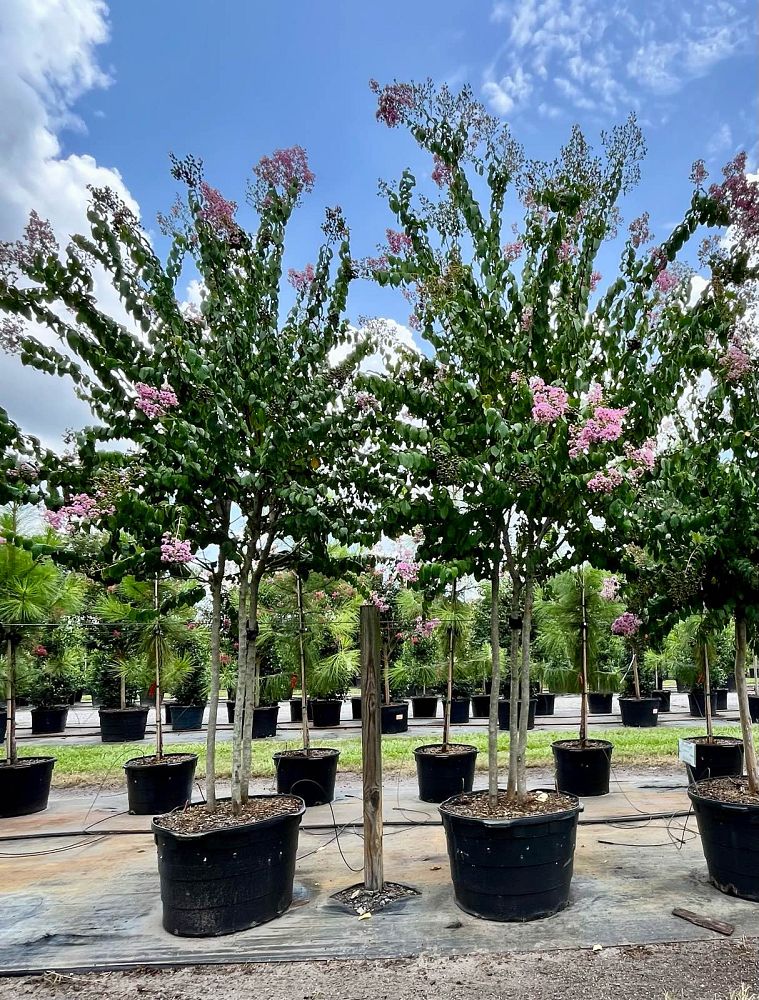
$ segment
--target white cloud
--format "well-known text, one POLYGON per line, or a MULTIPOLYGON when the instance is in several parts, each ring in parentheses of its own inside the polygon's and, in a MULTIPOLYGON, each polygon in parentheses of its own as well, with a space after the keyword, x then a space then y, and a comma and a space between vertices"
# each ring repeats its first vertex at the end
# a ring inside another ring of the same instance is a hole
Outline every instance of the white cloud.
POLYGON ((661 99, 681 90, 689 81, 708 74, 717 64, 751 47, 753 16, 748 0, 707 0, 700 4, 683 7, 678 0, 632 5, 620 0, 521 0, 509 3, 499 1, 491 8, 491 20, 505 29, 504 41, 496 58, 484 73, 483 94, 495 112, 505 115, 518 114, 531 96, 540 104, 555 105, 556 87, 571 107, 614 115, 644 105, 653 97, 661 99), (529 81, 529 86, 515 87, 513 81, 529 81))
MULTIPOLYGON (((137 207, 117 170, 99 164, 91 155, 77 154, 63 155, 59 136, 65 128, 85 129, 74 110, 77 99, 94 88, 106 86, 109 80, 98 64, 96 49, 109 38, 104 0, 2 0, 0 7, 0 104, 4 110, 0 131, 0 239, 17 239, 32 208, 49 220, 60 242, 65 244, 72 233, 86 231, 87 185, 112 187, 136 213, 137 207)), ((25 430, 40 436, 46 444, 57 444, 65 427, 82 425, 90 420, 89 408, 75 397, 69 384, 55 377, 45 376, 4 357, 0 366, 0 401, 25 430)), ((98 281, 95 291, 101 304, 119 319, 124 315, 116 295, 105 281, 98 281)))
POLYGON ((733 146, 733 135, 731 127, 728 123, 723 123, 707 144, 706 151, 708 157, 712 158, 731 150, 733 146))

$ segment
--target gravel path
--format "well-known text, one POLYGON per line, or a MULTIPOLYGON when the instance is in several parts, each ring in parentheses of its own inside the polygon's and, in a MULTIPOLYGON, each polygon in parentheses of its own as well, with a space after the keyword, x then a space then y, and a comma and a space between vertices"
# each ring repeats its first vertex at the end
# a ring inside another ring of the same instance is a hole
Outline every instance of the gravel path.
POLYGON ((199 966, 175 970, 139 970, 134 972, 60 976, 50 973, 40 977, 0 980, 0 1000, 30 996, 37 1000, 128 1000, 138 996, 148 1000, 250 1000, 389 1000, 460 1000, 576 1000, 759 1000, 753 992, 759 989, 759 939, 717 940, 709 942, 579 951, 442 958, 425 957, 391 961, 363 961, 227 966, 199 966))

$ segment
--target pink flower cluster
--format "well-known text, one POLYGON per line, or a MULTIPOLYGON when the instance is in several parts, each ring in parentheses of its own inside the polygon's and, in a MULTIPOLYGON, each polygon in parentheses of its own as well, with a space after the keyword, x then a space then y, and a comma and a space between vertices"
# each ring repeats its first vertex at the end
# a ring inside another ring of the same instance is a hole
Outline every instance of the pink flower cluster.
POLYGON ((753 246, 759 239, 759 183, 748 179, 745 172, 747 157, 745 152, 741 152, 723 168, 724 181, 718 185, 712 185, 709 190, 709 195, 728 207, 730 216, 730 224, 735 227, 741 239, 753 246))
POLYGON ((632 221, 629 227, 630 239, 633 247, 638 248, 651 240, 652 236, 649 227, 649 213, 645 212, 632 221))
POLYGON ((386 236, 389 249, 392 254, 398 256, 408 252, 412 247, 412 240, 407 234, 395 231, 391 229, 386 229, 386 236))
POLYGON ((690 175, 690 179, 693 184, 698 187, 701 187, 708 176, 704 161, 703 159, 697 159, 692 165, 690 175))
POLYGON ((313 265, 309 263, 302 271, 298 271, 292 268, 288 269, 288 280, 291 285, 298 293, 302 292, 311 285, 315 277, 315 273, 313 265))
POLYGON ((396 127, 403 119, 406 113, 414 107, 414 89, 412 85, 407 83, 394 83, 381 87, 377 81, 372 79, 369 84, 371 91, 378 96, 378 107, 376 113, 376 118, 391 128, 396 127))
POLYGON ((135 403, 135 408, 142 411, 149 419, 159 419, 165 415, 168 410, 178 405, 178 398, 172 389, 166 384, 160 389, 141 383, 136 383, 135 387, 138 397, 135 403))
POLYGON ((654 283, 659 292, 666 294, 679 284, 679 280, 676 275, 666 268, 657 274, 654 283))
POLYGON ((439 619, 434 619, 425 620, 419 615, 414 622, 411 639, 413 643, 415 639, 429 639, 440 623, 439 619))
POLYGON ((189 542, 177 539, 172 536, 170 532, 165 532, 162 536, 161 547, 161 563, 182 564, 189 563, 192 559, 192 554, 189 542))
POLYGON ((558 256, 561 261, 566 261, 577 253, 577 248, 573 241, 569 239, 564 239, 560 245, 558 252, 558 256))
POLYGON ((654 274, 657 275, 664 271, 667 267, 669 261, 667 254, 663 248, 661 246, 651 248, 650 255, 653 266, 654 274))
POLYGON ((525 379, 524 373, 520 370, 515 370, 510 373, 509 379, 513 385, 519 385, 523 383, 525 379))
POLYGON ((370 410, 375 411, 379 409, 379 400, 372 394, 361 390, 360 392, 356 393, 355 400, 358 410, 363 413, 370 411, 370 410))
POLYGON ((642 620, 636 615, 631 612, 625 612, 614 621, 611 626, 611 633, 618 636, 630 637, 634 636, 639 630, 642 624, 642 620))
POLYGON ((594 270, 591 275, 590 282, 590 289, 593 293, 602 279, 602 275, 599 271, 594 270))
POLYGON ((503 255, 506 261, 512 262, 518 259, 524 251, 524 244, 522 240, 517 239, 517 240, 505 244, 503 248, 503 255))
POLYGON ((719 360, 725 374, 725 379, 730 383, 739 381, 752 370, 752 360, 737 338, 733 338, 730 343, 725 353, 719 360))
POLYGON ((33 655, 39 658, 44 658, 48 656, 48 650, 42 644, 35 646, 32 650, 33 655))
POLYGON ((435 153, 433 161, 433 169, 431 173, 432 180, 440 187, 449 186, 452 180, 453 174, 452 168, 448 165, 435 153))
POLYGON ((533 396, 532 418, 538 423, 545 424, 554 423, 566 413, 568 406, 568 393, 560 386, 546 385, 543 379, 536 376, 530 379, 529 386, 533 396))
POLYGON ((654 439, 648 439, 640 448, 634 448, 629 445, 626 449, 626 455, 631 464, 629 471, 629 475, 631 479, 635 480, 641 477, 645 472, 652 471, 655 465, 656 459, 656 445, 654 439))
POLYGON ((71 523, 74 518, 80 523, 111 515, 115 509, 112 505, 104 504, 102 499, 98 497, 92 497, 87 494, 77 494, 72 497, 70 502, 56 511, 48 510, 44 511, 42 516, 46 523, 55 530, 69 532, 73 531, 75 526, 71 523))
POLYGON ((264 156, 253 169, 258 180, 271 187, 278 188, 289 192, 293 187, 299 192, 312 190, 315 182, 315 174, 309 169, 307 154, 301 146, 297 145, 284 149, 278 149, 270 156, 264 156))
MULTIPOLYGON (((599 405, 595 405, 591 416, 579 427, 570 427, 570 444, 569 451, 570 457, 575 458, 582 454, 587 453, 591 445, 599 443, 608 443, 618 440, 623 432, 623 422, 627 412, 627 408, 613 408, 599 405)), ((598 390, 592 387, 591 392, 594 396, 598 395, 598 390)))
POLYGON ((200 190, 203 197, 203 204, 200 213, 202 219, 218 230, 228 230, 234 227, 234 215, 237 209, 236 202, 226 200, 219 191, 203 180, 200 184, 200 190))
POLYGON ((394 575, 406 583, 415 582, 418 577, 418 565, 409 559, 401 559, 394 565, 394 575))
POLYGON ((390 610, 390 606, 379 593, 373 591, 370 595, 369 600, 377 609, 381 613, 386 613, 390 610))
POLYGON ((530 306, 526 306, 522 311, 520 320, 520 324, 523 331, 528 331, 532 328, 533 320, 533 308, 530 306))
POLYGON ((598 472, 588 481, 587 486, 588 491, 595 493, 610 493, 624 482, 624 477, 620 470, 615 467, 611 467, 607 470, 598 472))
POLYGON ((616 600, 619 593, 619 589, 620 585, 617 577, 612 575, 604 578, 600 591, 600 597, 604 600, 611 602, 616 600))

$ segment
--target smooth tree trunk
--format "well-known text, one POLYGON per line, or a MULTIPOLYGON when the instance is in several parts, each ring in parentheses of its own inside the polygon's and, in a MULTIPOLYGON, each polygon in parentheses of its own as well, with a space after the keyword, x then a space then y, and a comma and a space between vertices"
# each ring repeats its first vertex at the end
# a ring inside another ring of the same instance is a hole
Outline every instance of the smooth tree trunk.
POLYGON ((488 728, 488 787, 490 809, 495 809, 497 805, 498 787, 498 707, 500 688, 500 635, 499 606, 500 584, 500 558, 495 556, 492 563, 491 578, 491 688, 488 728))
MULTIPOLYGON (((525 585, 522 630, 522 637, 520 691, 521 711, 518 718, 517 736, 518 740, 517 767, 517 801, 521 803, 525 800, 527 793, 526 764, 527 736, 528 732, 530 697, 530 639, 534 593, 534 580, 528 576, 525 585)), ((514 738, 514 731, 511 732, 510 739, 514 738)))
POLYGON ((6 710, 7 714, 6 725, 6 759, 11 764, 15 764, 17 760, 16 727, 15 722, 15 649, 11 639, 7 639, 6 652, 7 667, 6 688, 6 710))
POLYGON ((447 698, 444 710, 443 741, 443 750, 447 751, 449 747, 450 735, 451 704, 452 700, 454 668, 455 664, 455 632, 456 598, 457 588, 455 579, 452 584, 452 611, 451 624, 449 630, 449 641, 447 671, 447 698))
POLYGON ((735 644, 736 648, 735 669, 735 677, 744 749, 745 762, 749 792, 754 795, 759 795, 759 770, 757 766, 757 757, 754 743, 748 698, 748 688, 746 674, 746 652, 747 648, 746 625, 745 617, 738 611, 735 617, 735 644))
POLYGON ((247 604, 249 580, 247 570, 243 567, 240 574, 238 628, 238 666, 235 693, 235 709, 233 730, 231 794, 233 812, 239 813, 242 800, 242 749, 245 718, 244 709, 247 685, 247 634, 245 612, 247 604))
POLYGON ((248 802, 251 765, 252 731, 254 709, 259 705, 260 689, 258 647, 258 598, 263 566, 260 562, 253 574, 249 593, 247 631, 247 681, 245 697, 245 722, 242 737, 241 802, 248 802))
POLYGON ((212 604, 210 641, 211 645, 211 672, 209 698, 209 717, 206 742, 206 809, 212 813, 216 807, 216 740, 221 668, 220 659, 221 605, 224 560, 220 555, 219 564, 211 579, 211 588, 212 604))
MULTIPOLYGON (((512 579, 512 600, 510 618, 510 641, 509 662, 510 666, 509 703, 510 707, 509 720, 509 734, 516 732, 518 724, 519 696, 519 659, 521 638, 520 603, 519 591, 516 582, 512 579)), ((510 800, 516 795, 517 787, 517 778, 518 742, 509 738, 509 758, 507 788, 507 796, 510 800)))
POLYGON ((584 566, 581 570, 581 676, 580 680, 581 686, 581 699, 580 730, 579 734, 581 746, 585 746, 587 739, 588 705, 588 678, 587 665, 588 631, 584 566))
POLYGON ((711 704, 711 691, 710 668, 708 650, 706 643, 704 645, 704 704, 707 735, 709 742, 713 742, 713 722, 711 704))
POLYGON ((302 730, 303 746, 307 754, 310 754, 310 736, 307 713, 307 688, 305 642, 306 629, 305 625, 302 584, 300 573, 296 569, 296 585, 298 616, 298 632, 299 648, 301 695, 302 717, 302 730))
POLYGON ((161 633, 159 615, 160 604, 159 597, 159 579, 157 573, 154 580, 154 609, 156 613, 154 659, 155 657, 155 696, 156 728, 156 759, 161 761, 163 754, 163 727, 161 713, 162 692, 161 677, 161 633))
POLYGON ((121 665, 120 678, 120 706, 122 710, 126 708, 126 666, 122 661, 121 665))
POLYGON ((641 699, 641 694, 640 683, 637 659, 637 649, 633 649, 631 665, 633 672, 633 676, 635 695, 636 699, 641 699))
POLYGON ((390 689, 390 669, 388 643, 389 640, 383 635, 382 646, 383 672, 384 701, 388 706, 391 702, 390 689))

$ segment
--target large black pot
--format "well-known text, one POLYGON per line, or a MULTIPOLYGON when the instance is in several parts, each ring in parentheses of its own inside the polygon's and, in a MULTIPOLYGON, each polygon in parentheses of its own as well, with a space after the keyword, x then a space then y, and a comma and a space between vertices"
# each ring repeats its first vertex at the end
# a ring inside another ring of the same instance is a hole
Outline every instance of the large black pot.
POLYGON ((490 709, 490 694, 478 694, 472 696, 471 700, 472 708, 472 718, 488 718, 490 709))
POLYGON ((33 735, 39 735, 65 732, 69 706, 32 708, 31 713, 31 731, 33 735))
POLYGON ((669 713, 671 710, 671 691, 668 689, 656 689, 652 691, 652 696, 659 698, 659 709, 660 713, 669 713))
POLYGON ((552 747, 555 764, 556 790, 582 797, 597 796, 608 794, 613 745, 609 741, 599 740, 588 740, 585 746, 579 745, 579 740, 562 740, 553 742, 552 747))
POLYGON ((136 815, 154 815, 183 807, 192 800, 193 784, 198 756, 194 754, 165 754, 159 761, 152 756, 147 759, 151 762, 143 763, 143 758, 132 758, 124 764, 127 785, 129 812, 136 815))
MULTIPOLYGON (((703 691, 697 692, 692 691, 688 693, 689 710, 692 717, 705 718, 705 694, 703 691)), ((716 713, 717 709, 717 696, 716 691, 711 691, 710 696, 710 702, 712 714, 716 713)))
POLYGON ((0 761, 0 817, 9 817, 32 814, 47 809, 52 774, 56 758, 48 757, 35 757, 33 758, 22 758, 15 765, 0 761))
POLYGON ((381 734, 390 735, 404 733, 408 731, 408 712, 409 706, 408 702, 402 702, 381 706, 381 734))
POLYGON ((361 696, 352 696, 351 700, 352 720, 361 720, 362 716, 362 701, 361 696))
POLYGON ((413 718, 420 718, 433 719, 437 717, 438 703, 438 696, 434 695, 420 695, 411 697, 411 702, 413 718))
POLYGON ((647 698, 620 697, 618 700, 622 719, 623 726, 637 728, 649 728, 656 727, 658 723, 659 699, 655 697, 647 698))
POLYGON ((736 692, 736 686, 735 675, 732 671, 727 678, 727 688, 729 692, 736 692))
POLYGON ((312 699, 311 704, 314 728, 334 728, 340 725, 341 721, 342 699, 312 699))
POLYGON ((728 687, 715 689, 716 701, 716 708, 718 712, 727 711, 728 707, 728 687))
POLYGON ((753 901, 759 901, 759 805, 748 805, 722 802, 709 796, 710 781, 704 781, 690 787, 688 791, 697 820, 710 880, 715 887, 724 893, 753 901))
POLYGON ((552 915, 568 905, 578 816, 581 807, 578 801, 569 809, 549 815, 541 815, 508 819, 463 817, 450 810, 451 799, 439 806, 446 834, 456 904, 464 911, 480 918, 501 921, 526 921, 552 915))
POLYGON ((750 718, 751 718, 752 723, 759 723, 759 695, 755 694, 748 696, 750 718))
MULTIPOLYGON (((291 698, 289 701, 290 717, 290 721, 294 723, 302 723, 302 698, 291 698)), ((311 721, 313 717, 311 699, 307 699, 307 719, 311 721)))
MULTIPOLYGON (((510 718, 510 701, 505 699, 499 699, 498 710, 499 729, 505 731, 509 730, 510 718)), ((536 703, 536 699, 531 698, 529 703, 528 718, 528 730, 533 729, 535 725, 536 703)), ((521 702, 520 700, 518 712, 518 719, 521 714, 521 702)))
POLYGON ((340 750, 331 748, 319 748, 308 753, 304 750, 278 752, 273 755, 276 770, 277 788, 278 793, 299 795, 308 807, 330 803, 334 798, 335 783, 340 750))
POLYGON ((243 930, 271 920, 285 912, 291 903, 300 822, 305 808, 304 803, 298 812, 204 833, 181 834, 162 829, 155 819, 151 825, 157 847, 164 929, 175 935, 201 937, 218 936, 243 930))
MULTIPOLYGON (((451 724, 465 724, 469 722, 470 698, 451 698, 451 709, 450 720, 451 724)), ((445 709, 445 702, 442 707, 445 709)))
MULTIPOLYGON (((270 738, 276 735, 279 708, 279 704, 268 706, 260 706, 253 709, 252 739, 270 738)), ((234 723, 235 701, 227 700, 227 707, 228 719, 230 723, 234 723)))
POLYGON ((693 744, 695 748, 696 766, 686 763, 686 769, 690 782, 694 783, 705 779, 726 776, 740 776, 743 772, 743 758, 744 750, 742 740, 729 737, 716 736, 711 743, 697 742, 705 737, 695 737, 685 738, 684 741, 693 744))
POLYGON ((171 723, 173 731, 181 731, 198 730, 202 728, 205 705, 181 705, 175 702, 171 711, 171 723))
POLYGON ((4 709, 0 714, 0 743, 5 740, 7 725, 7 713, 4 709))
POLYGON ((147 708, 134 707, 123 709, 99 709, 99 714, 102 742, 107 743, 138 741, 144 739, 148 712, 147 708))
POLYGON ((547 692, 538 692, 535 697, 536 703, 535 716, 553 716, 555 711, 555 694, 547 692))
POLYGON ((589 692, 587 696, 588 704, 588 711, 590 715, 603 715, 612 713, 612 701, 613 697, 612 693, 602 692, 589 692))
POLYGON ((446 753, 430 753, 431 749, 440 749, 443 744, 429 744, 414 749, 418 782, 419 798, 423 801, 440 803, 462 792, 472 791, 478 749, 470 745, 453 744, 457 751, 446 753))

